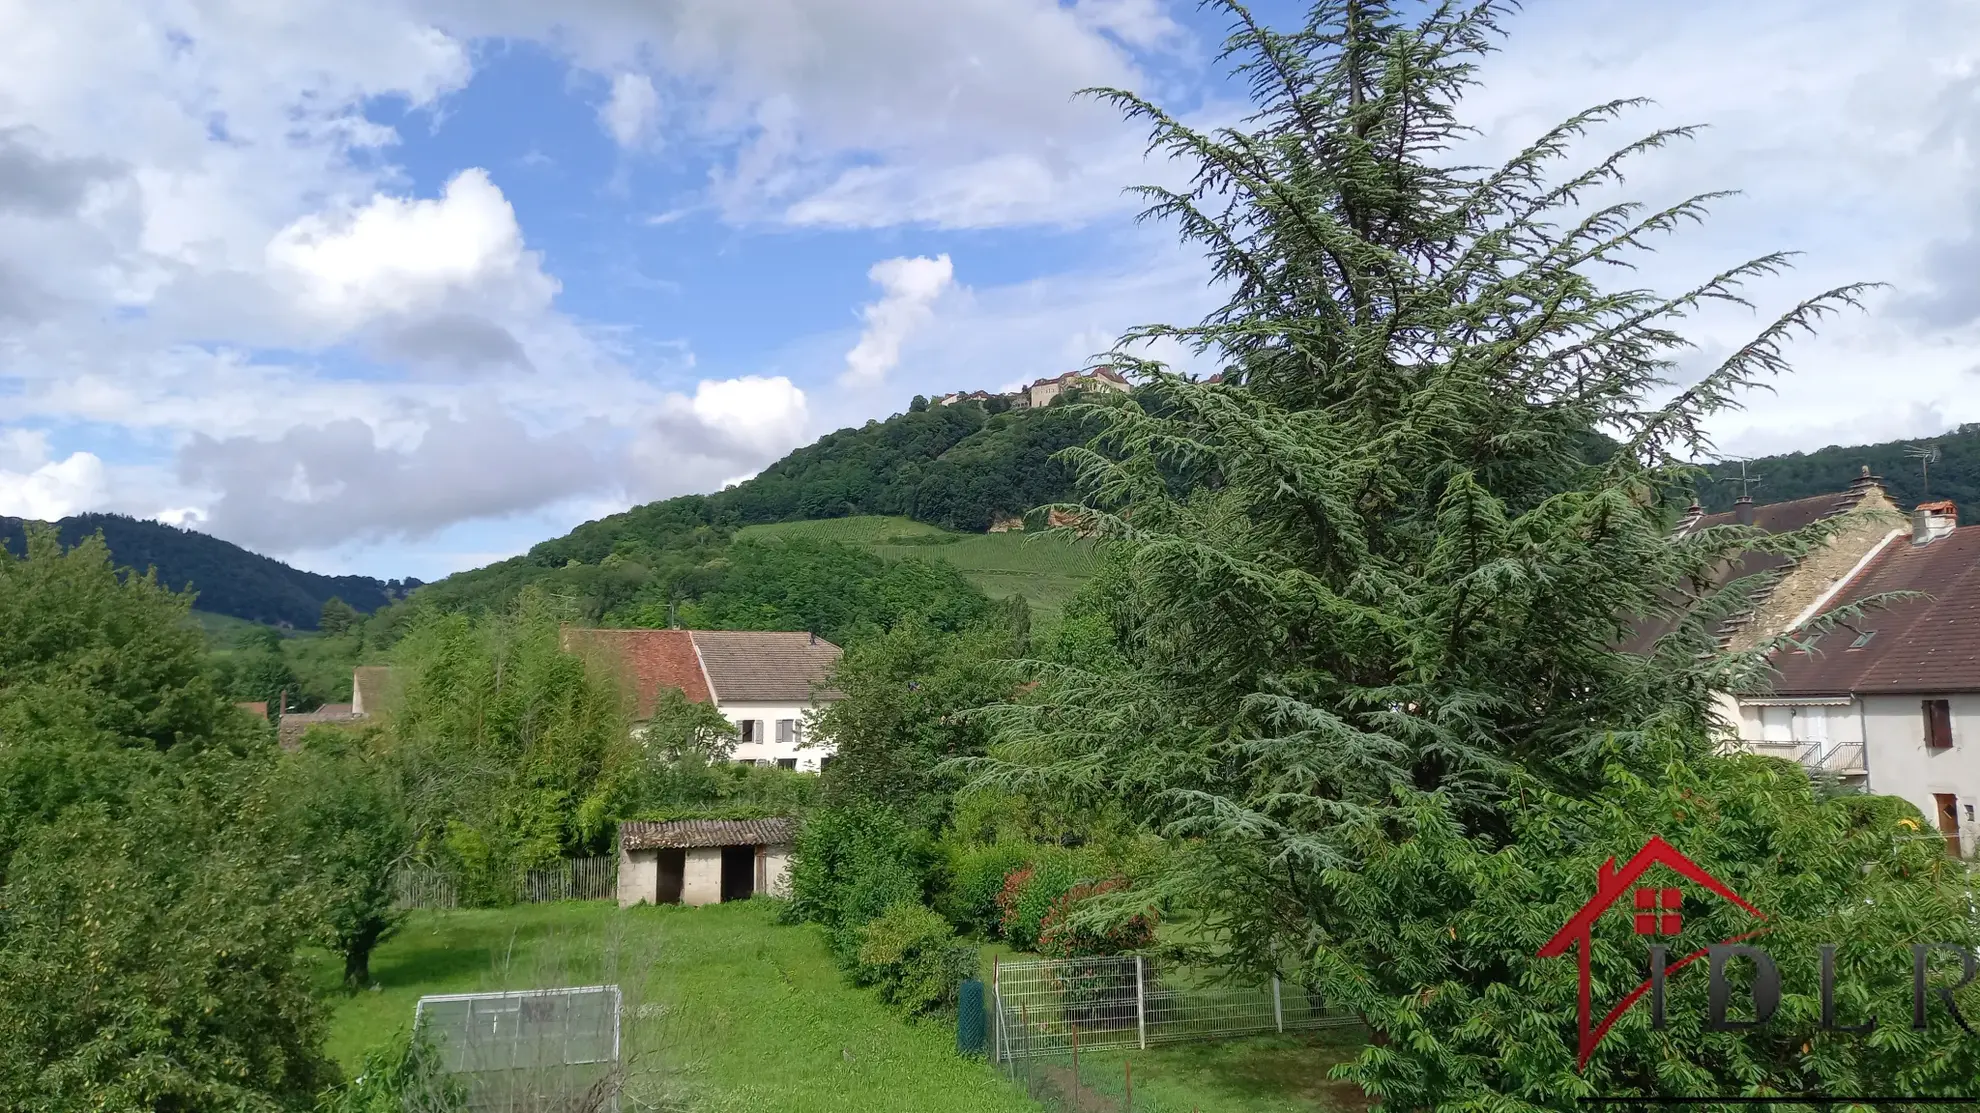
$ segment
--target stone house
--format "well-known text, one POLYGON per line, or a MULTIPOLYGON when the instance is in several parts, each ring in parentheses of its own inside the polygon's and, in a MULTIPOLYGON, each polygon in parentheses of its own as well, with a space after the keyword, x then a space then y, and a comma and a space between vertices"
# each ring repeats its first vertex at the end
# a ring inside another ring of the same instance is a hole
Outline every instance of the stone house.
POLYGON ((711 703, 738 730, 734 760, 817 772, 830 760, 834 749, 826 739, 807 746, 806 721, 808 714, 843 696, 827 684, 842 652, 840 647, 806 632, 571 629, 564 631, 565 645, 575 651, 600 653, 617 666, 635 698, 635 721, 648 719, 663 689, 678 689, 691 701, 711 703))
POLYGON ((758 893, 788 897, 790 855, 799 822, 791 817, 744 820, 625 821, 618 827, 618 901, 622 908, 641 903, 700 905, 746 899, 758 893))
POLYGON ((1130 387, 1126 379, 1110 367, 1103 366, 1089 370, 1068 372, 1055 377, 1040 379, 1014 394, 1012 405, 1017 409, 1040 408, 1048 405, 1061 394, 1069 390, 1079 390, 1120 393, 1128 391, 1130 387))

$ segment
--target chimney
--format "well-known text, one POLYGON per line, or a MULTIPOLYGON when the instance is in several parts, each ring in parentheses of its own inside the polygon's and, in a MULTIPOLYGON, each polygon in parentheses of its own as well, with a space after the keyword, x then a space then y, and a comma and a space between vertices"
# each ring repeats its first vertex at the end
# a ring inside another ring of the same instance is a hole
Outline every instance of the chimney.
POLYGON ((1883 492, 1883 477, 1872 474, 1868 466, 1860 466, 1859 475, 1850 484, 1847 497, 1850 506, 1854 507, 1873 491, 1883 492))
POLYGON ((1677 533, 1684 533, 1690 530, 1702 517, 1704 513, 1702 506, 1695 497, 1678 521, 1676 528, 1677 533))
POLYGON ((1923 545, 1951 533, 1957 526, 1957 507, 1950 499, 1919 504, 1914 511, 1913 518, 1912 541, 1913 545, 1923 545))
POLYGON ((1739 525, 1751 526, 1754 522, 1754 504, 1752 498, 1747 495, 1742 495, 1733 503, 1733 512, 1735 520, 1739 525))

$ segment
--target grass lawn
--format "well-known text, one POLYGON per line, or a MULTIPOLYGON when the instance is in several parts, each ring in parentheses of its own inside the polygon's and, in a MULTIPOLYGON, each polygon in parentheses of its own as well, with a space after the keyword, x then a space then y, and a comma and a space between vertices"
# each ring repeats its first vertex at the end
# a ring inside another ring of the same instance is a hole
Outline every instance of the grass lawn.
MULTIPOLYGON (((1080 1056, 1079 1098, 1064 1101, 1093 1111, 1123 1109, 1131 1068, 1134 1113, 1361 1113, 1372 1105, 1352 1083, 1329 1080, 1328 1069, 1360 1052, 1362 1031, 1350 1029, 1152 1048, 1146 1051, 1093 1053, 1080 1056)), ((1063 1095, 1072 1089, 1069 1063, 1063 1059, 1044 1070, 1049 1082, 1063 1095)))
MULTIPOLYGON (((381 990, 341 999, 332 1018, 329 1049, 348 1069, 367 1048, 401 1036, 410 1026, 414 1003, 423 994, 616 980, 626 992, 629 1012, 640 1002, 659 1005, 661 1018, 649 1042, 666 1073, 707 1110, 1002 1113, 1038 1108, 980 1063, 957 1057, 950 1023, 903 1024, 869 993, 844 984, 816 928, 777 925, 772 903, 749 902, 701 908, 645 907, 622 911, 606 902, 529 905, 512 909, 419 913, 373 957, 372 973, 381 990)), ((326 990, 338 971, 324 963, 326 990)))
POLYGON ((864 546, 888 558, 916 557, 948 561, 993 599, 1023 593, 1040 619, 1055 618, 1065 602, 1093 573, 1092 547, 1038 534, 1015 533, 975 534, 956 533, 901 517, 858 516, 845 518, 750 526, 740 531, 742 535, 797 535, 864 546))

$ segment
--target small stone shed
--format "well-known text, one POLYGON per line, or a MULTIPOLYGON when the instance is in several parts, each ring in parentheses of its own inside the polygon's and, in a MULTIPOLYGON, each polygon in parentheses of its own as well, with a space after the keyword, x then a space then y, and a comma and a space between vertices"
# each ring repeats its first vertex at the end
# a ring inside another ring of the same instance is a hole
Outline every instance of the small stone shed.
POLYGON ((761 891, 778 897, 788 895, 790 854, 799 823, 793 817, 742 820, 626 821, 619 827, 618 900, 623 908, 640 903, 701 905, 745 899, 761 891))

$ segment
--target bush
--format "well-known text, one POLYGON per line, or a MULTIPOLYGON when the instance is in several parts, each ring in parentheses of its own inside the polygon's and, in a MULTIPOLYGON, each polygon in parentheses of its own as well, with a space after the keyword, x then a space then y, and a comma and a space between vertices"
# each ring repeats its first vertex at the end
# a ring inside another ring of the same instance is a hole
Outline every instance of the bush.
POLYGON ((1040 848, 1034 863, 1010 874, 998 895, 999 922, 1003 937, 1019 950, 1036 950, 1044 919, 1056 901, 1079 882, 1085 856, 1059 848, 1040 848))
POLYGON ((820 809, 808 820, 798 837, 792 861, 790 918, 819 923, 828 929, 835 955, 845 967, 855 966, 862 941, 859 929, 897 903, 922 903, 929 854, 896 815, 877 806, 820 809))
POLYGON ((1094 897, 1125 890, 1129 884, 1125 878, 1112 878, 1098 883, 1082 883, 1074 886, 1054 901, 1042 922, 1037 949, 1041 954, 1065 958, 1124 954, 1142 950, 1152 945, 1157 916, 1153 908, 1135 912, 1101 927, 1079 922, 1072 917, 1080 905, 1094 897))
POLYGON ((984 846, 968 846, 952 849, 950 857, 951 884, 944 892, 940 907, 959 930, 979 932, 988 937, 996 937, 1001 931, 1001 912, 997 900, 1010 874, 1031 865, 1037 848, 1020 843, 1007 842, 984 846))
POLYGON ((909 1016, 924 1015, 954 1007, 962 982, 976 974, 978 963, 977 949, 956 939, 949 923, 938 913, 920 904, 902 901, 862 927, 854 979, 861 984, 876 986, 882 1002, 909 1016))

